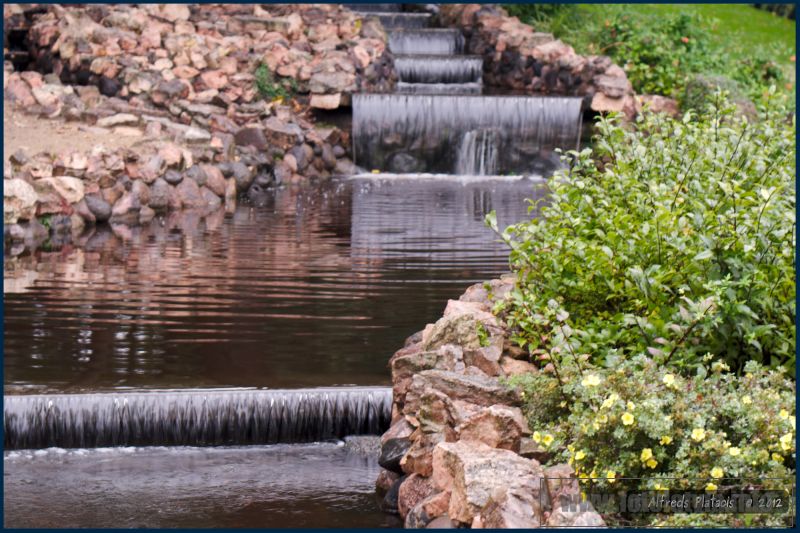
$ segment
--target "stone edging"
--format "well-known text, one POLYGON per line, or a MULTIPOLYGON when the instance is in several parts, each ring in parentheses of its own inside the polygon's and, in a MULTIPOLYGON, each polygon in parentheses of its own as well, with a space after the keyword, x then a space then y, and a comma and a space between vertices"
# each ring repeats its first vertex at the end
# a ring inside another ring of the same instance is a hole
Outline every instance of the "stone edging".
POLYGON ((408 528, 460 527, 487 528, 584 527, 605 527, 604 520, 588 505, 578 510, 570 510, 561 505, 561 496, 574 496, 580 493, 573 469, 565 464, 543 468, 540 463, 548 457, 528 438, 529 430, 520 408, 521 398, 501 383, 500 378, 517 374, 539 371, 524 359, 525 354, 509 342, 507 328, 491 311, 492 302, 508 293, 516 282, 511 275, 497 280, 472 286, 457 300, 450 300, 441 319, 408 339, 405 346, 394 354, 390 361, 393 387, 392 426, 383 436, 380 463, 383 468, 376 483, 379 493, 384 493, 384 510, 399 513, 408 528))

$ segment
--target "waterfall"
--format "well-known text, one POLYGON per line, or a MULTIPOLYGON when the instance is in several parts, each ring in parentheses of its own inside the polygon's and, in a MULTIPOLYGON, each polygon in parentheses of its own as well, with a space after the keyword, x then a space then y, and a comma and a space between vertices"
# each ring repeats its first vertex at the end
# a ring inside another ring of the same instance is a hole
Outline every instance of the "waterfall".
POLYGON ((464 37, 458 29, 421 29, 417 30, 403 30, 389 32, 389 48, 395 55, 449 55, 462 53, 464 46, 464 37))
POLYGON ((457 171, 460 147, 464 142, 464 132, 491 130, 497 132, 491 136, 492 151, 496 154, 493 172, 524 174, 529 172, 536 159, 550 159, 555 148, 574 149, 580 136, 582 99, 570 97, 434 95, 408 94, 354 94, 353 99, 353 140, 356 163, 363 168, 402 173, 415 172, 453 173, 457 171))
POLYGON ((17 449, 55 447, 72 448, 112 446, 181 445, 204 446, 309 442, 360 434, 379 434, 388 428, 391 416, 391 389, 382 387, 341 387, 289 390, 271 390, 223 389, 82 394, 4 395, 4 449, 17 449))
POLYGON ((425 55, 396 56, 395 63, 395 68, 400 82, 432 84, 436 83, 443 84, 479 83, 482 81, 483 59, 479 56, 447 56, 425 55))
POLYGON ((456 166, 456 173, 460 175, 492 175, 497 173, 497 169, 499 142, 499 135, 495 130, 470 130, 464 134, 459 148, 456 166))
POLYGON ((429 26, 432 16, 430 13, 414 13, 392 12, 368 12, 364 10, 355 9, 355 11, 365 17, 373 17, 378 18, 385 29, 390 31, 394 30, 419 29, 429 26))

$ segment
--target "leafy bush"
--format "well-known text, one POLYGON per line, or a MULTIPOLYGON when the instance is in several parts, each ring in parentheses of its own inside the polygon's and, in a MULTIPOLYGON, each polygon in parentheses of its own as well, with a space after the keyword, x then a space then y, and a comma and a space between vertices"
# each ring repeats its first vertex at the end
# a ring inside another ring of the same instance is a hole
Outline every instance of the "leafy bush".
POLYGON ((256 70, 254 74, 256 87, 261 97, 269 101, 290 99, 297 90, 297 86, 296 81, 292 78, 283 78, 276 80, 266 64, 261 64, 256 70))
POLYGON ((699 18, 684 14, 664 16, 657 25, 642 24, 642 19, 619 13, 595 34, 595 41, 601 52, 609 56, 623 66, 635 90, 640 93, 651 93, 671 96, 677 94, 684 87, 688 76, 693 73, 705 71, 714 67, 714 56, 710 54, 707 34, 701 30, 703 24, 699 18))
MULTIPOLYGON (((634 490, 698 490, 719 491, 747 486, 766 489, 785 489, 794 480, 795 424, 795 383, 779 372, 766 370, 755 362, 748 363, 741 378, 727 371, 722 363, 702 364, 694 376, 684 378, 643 355, 627 360, 619 358, 607 361, 606 367, 594 367, 577 359, 567 358, 551 365, 552 371, 513 377, 510 383, 522 390, 533 438, 542 448, 553 453, 552 463, 569 462, 587 489, 592 487, 634 490)), ((700 525, 696 516, 685 524, 686 517, 645 515, 637 518, 663 525, 700 525)), ((714 515, 714 525, 737 525, 731 516, 714 515)), ((772 524, 786 516, 757 516, 761 525, 772 524)))
MULTIPOLYGON (((594 365, 648 354, 657 362, 687 374, 700 366, 708 355, 739 372, 750 359, 774 366, 795 366, 795 124, 775 102, 755 124, 734 115, 734 108, 719 98, 705 115, 687 114, 682 121, 646 114, 632 127, 624 127, 616 117, 599 119, 595 148, 572 153, 572 168, 553 177, 548 203, 541 210, 541 217, 509 227, 501 235, 511 248, 510 263, 520 280, 509 298, 496 308, 514 330, 514 340, 536 357, 544 359, 571 354, 585 354, 594 365)), ((498 232, 495 219, 490 213, 487 221, 498 232)))

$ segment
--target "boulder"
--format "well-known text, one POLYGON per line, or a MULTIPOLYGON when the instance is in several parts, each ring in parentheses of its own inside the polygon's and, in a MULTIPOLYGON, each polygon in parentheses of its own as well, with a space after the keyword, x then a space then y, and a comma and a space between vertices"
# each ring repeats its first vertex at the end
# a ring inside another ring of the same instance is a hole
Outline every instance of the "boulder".
POLYGON ((394 483, 400 478, 400 474, 385 469, 381 469, 376 482, 376 491, 380 496, 384 496, 391 488, 394 483))
POLYGON ((64 199, 69 204, 78 203, 84 196, 84 186, 83 181, 77 178, 68 176, 58 176, 39 179, 34 182, 34 187, 40 195, 44 194, 53 193, 64 199))
POLYGON ((162 178, 158 178, 150 187, 150 196, 148 205, 156 211, 163 211, 167 210, 169 206, 170 186, 166 180, 162 178))
POLYGON ((398 351, 390 360, 390 365, 392 376, 394 399, 402 404, 410 386, 414 375, 424 370, 434 369, 447 370, 455 370, 458 363, 462 361, 463 355, 457 346, 449 345, 441 346, 434 350, 422 351, 421 346, 417 345, 412 349, 405 348, 398 351))
POLYGON ((244 127, 237 132, 234 137, 236 144, 240 146, 252 146, 261 151, 265 151, 268 147, 266 136, 261 128, 249 127, 244 127))
POLYGON ((651 112, 659 114, 665 114, 671 117, 676 118, 680 116, 680 111, 677 100, 659 95, 639 95, 637 98, 642 108, 646 108, 651 112))
POLYGON ((518 452, 520 448, 520 442, 524 434, 529 433, 527 423, 520 408, 501 405, 494 405, 482 410, 477 414, 469 418, 456 428, 456 434, 460 440, 481 442, 494 448, 500 448, 518 452))
POLYGON ((433 454, 433 467, 432 482, 437 489, 451 492, 448 513, 449 517, 464 524, 471 524, 473 520, 492 499, 499 501, 505 496, 514 499, 523 499, 530 507, 538 512, 541 508, 540 495, 543 473, 538 462, 523 458, 511 451, 492 448, 480 442, 459 441, 450 443, 444 442, 437 445, 433 454))
POLYGON ((388 440, 394 438, 406 438, 410 436, 415 429, 408 422, 406 419, 401 417, 397 419, 381 437, 381 442, 382 444, 388 440))
POLYGON ((298 125, 284 122, 276 117, 270 117, 266 122, 264 131, 269 145, 273 146, 285 151, 298 144, 303 141, 303 133, 301 129, 298 125))
MULTIPOLYGON (((424 528, 437 518, 442 517, 446 518, 449 524, 449 519, 446 514, 449 506, 450 496, 450 492, 435 492, 421 501, 406 514, 405 519, 405 528, 413 529, 416 528, 424 528)), ((452 523, 447 526, 452 528, 452 523)))
POLYGON ((426 370, 414 375, 407 397, 403 412, 414 413, 419 410, 420 399, 424 393, 430 390, 436 390, 443 393, 452 400, 460 400, 472 404, 486 407, 500 403, 506 405, 518 405, 520 400, 516 392, 500 384, 497 379, 479 375, 467 375, 454 372, 438 370, 426 370))
POLYGON ((412 443, 406 454, 401 458, 400 465, 403 472, 407 474, 416 474, 428 477, 432 475, 433 471, 433 451, 438 443, 445 441, 445 436, 441 433, 421 433, 412 443))
POLYGON ((381 452, 378 463, 383 468, 393 472, 402 473, 402 469, 400 465, 401 460, 408 451, 412 444, 409 438, 401 438, 389 439, 382 443, 381 452))
POLYGON ((3 192, 4 198, 4 224, 15 224, 20 220, 30 220, 35 217, 36 207, 38 196, 33 187, 28 183, 21 179, 16 178, 4 180, 3 192))
POLYGON ((418 474, 410 474, 400 485, 398 495, 398 511, 401 518, 405 519, 410 510, 434 492, 431 480, 418 474))
POLYGON ((198 207, 203 207, 207 204, 200 192, 200 188, 195 180, 191 179, 183 179, 176 187, 177 196, 182 206, 187 208, 198 207))

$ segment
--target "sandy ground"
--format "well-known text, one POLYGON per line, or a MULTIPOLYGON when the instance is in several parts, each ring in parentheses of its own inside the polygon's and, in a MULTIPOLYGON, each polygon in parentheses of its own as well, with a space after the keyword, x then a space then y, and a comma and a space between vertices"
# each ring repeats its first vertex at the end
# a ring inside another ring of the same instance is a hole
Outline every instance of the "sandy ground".
POLYGON ((61 119, 49 119, 26 114, 14 108, 8 101, 4 101, 3 126, 3 158, 6 166, 10 156, 20 149, 31 155, 44 151, 58 152, 69 149, 89 151, 99 144, 109 148, 130 147, 142 142, 142 137, 123 136, 101 131, 79 122, 68 122, 61 119))

